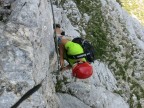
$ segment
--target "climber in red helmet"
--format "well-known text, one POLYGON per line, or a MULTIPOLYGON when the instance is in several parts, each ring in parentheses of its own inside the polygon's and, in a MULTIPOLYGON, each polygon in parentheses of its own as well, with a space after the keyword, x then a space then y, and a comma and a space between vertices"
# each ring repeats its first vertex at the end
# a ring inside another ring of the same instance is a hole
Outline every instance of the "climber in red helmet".
POLYGON ((81 79, 87 78, 91 76, 93 72, 92 65, 91 67, 90 63, 87 62, 85 58, 73 59, 67 57, 67 54, 71 55, 75 55, 79 54, 84 53, 84 51, 82 47, 78 44, 73 42, 68 38, 62 35, 62 31, 59 24, 56 24, 55 27, 55 31, 58 38, 59 51, 60 55, 60 60, 61 70, 63 71, 69 69, 73 68, 72 69, 73 75, 74 76, 81 79), (69 64, 70 65, 64 66, 64 58, 66 59, 69 64))

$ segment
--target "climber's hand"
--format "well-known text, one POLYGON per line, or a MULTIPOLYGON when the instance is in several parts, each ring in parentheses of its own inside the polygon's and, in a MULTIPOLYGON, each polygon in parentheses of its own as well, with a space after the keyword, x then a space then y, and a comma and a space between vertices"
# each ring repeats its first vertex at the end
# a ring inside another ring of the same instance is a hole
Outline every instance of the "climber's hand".
POLYGON ((62 59, 60 59, 60 63, 61 69, 64 68, 64 60, 62 59))

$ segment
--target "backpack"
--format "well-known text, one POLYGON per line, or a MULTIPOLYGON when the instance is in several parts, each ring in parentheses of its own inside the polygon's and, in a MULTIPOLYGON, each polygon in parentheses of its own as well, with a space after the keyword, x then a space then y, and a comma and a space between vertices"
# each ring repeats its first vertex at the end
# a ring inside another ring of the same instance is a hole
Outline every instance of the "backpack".
POLYGON ((68 55, 68 58, 74 59, 85 58, 86 58, 87 61, 91 63, 92 62, 94 62, 95 58, 94 54, 95 52, 94 48, 88 41, 83 39, 79 37, 75 38, 72 40, 72 42, 77 43, 81 45, 84 51, 84 53, 76 55, 68 55))

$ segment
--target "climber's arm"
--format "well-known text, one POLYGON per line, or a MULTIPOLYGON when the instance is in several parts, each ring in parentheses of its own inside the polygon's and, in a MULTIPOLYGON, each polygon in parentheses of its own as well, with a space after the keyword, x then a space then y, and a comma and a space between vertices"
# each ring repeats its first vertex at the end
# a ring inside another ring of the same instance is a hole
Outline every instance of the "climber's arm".
POLYGON ((59 48, 60 58, 60 65, 62 69, 64 66, 64 45, 63 44, 59 44, 59 48))
POLYGON ((65 47, 64 49, 65 44, 69 41, 66 39, 61 38, 63 37, 59 37, 58 40, 59 46, 60 60, 61 70, 69 69, 71 67, 69 66, 64 67, 64 53, 65 47))

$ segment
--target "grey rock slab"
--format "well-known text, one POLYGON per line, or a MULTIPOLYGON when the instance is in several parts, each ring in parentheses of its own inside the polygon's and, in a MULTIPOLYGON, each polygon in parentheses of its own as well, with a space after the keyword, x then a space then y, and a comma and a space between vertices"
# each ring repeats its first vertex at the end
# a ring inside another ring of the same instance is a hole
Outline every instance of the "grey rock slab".
POLYGON ((58 93, 57 96, 58 94, 59 102, 59 108, 92 108, 90 107, 75 97, 72 96, 68 94, 58 93))
POLYGON ((104 89, 106 88, 100 87, 96 87, 92 85, 85 84, 80 82, 74 82, 76 83, 72 83, 67 86, 69 90, 70 93, 82 101, 86 104, 90 106, 92 106, 98 108, 129 108, 128 104, 126 103, 120 95, 113 93, 108 90, 104 89))

